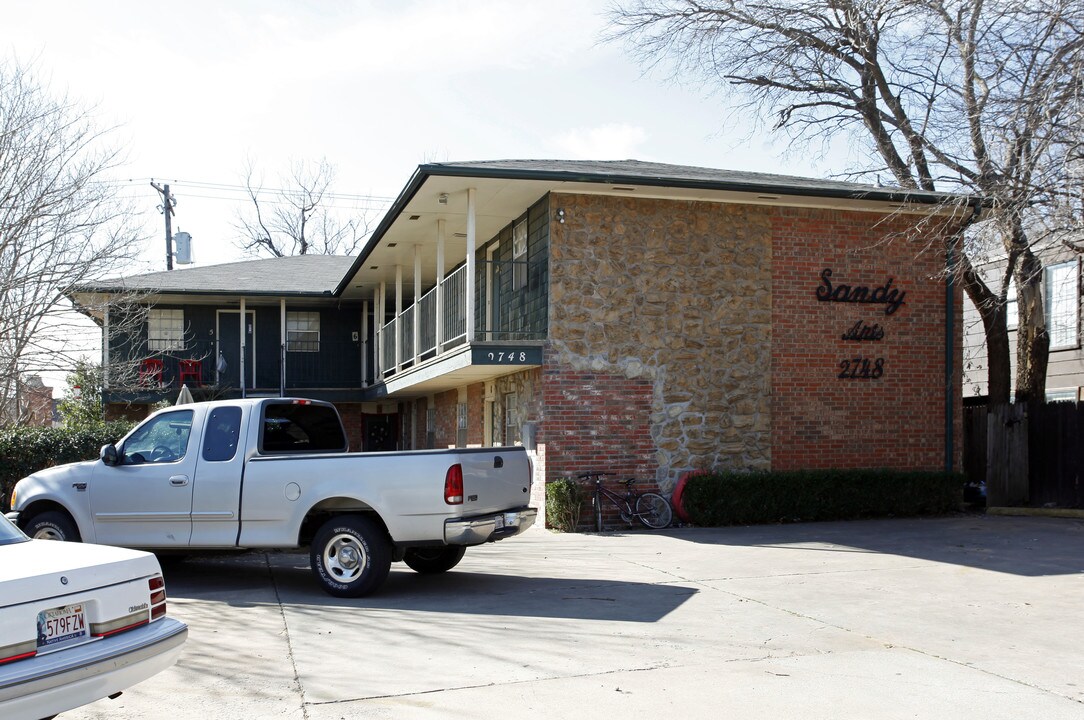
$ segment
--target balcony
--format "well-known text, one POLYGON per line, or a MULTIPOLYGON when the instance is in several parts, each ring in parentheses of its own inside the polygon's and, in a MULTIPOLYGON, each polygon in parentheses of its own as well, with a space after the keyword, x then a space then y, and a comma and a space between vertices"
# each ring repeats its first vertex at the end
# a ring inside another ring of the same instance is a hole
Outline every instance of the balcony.
POLYGON ((473 332, 468 338, 467 265, 459 268, 379 328, 376 340, 378 349, 377 381, 402 389, 411 384, 403 381, 407 375, 429 369, 422 375, 430 382, 440 371, 439 364, 454 356, 460 358, 455 367, 541 364, 541 346, 546 337, 546 301, 544 289, 544 264, 506 261, 489 261, 477 263, 476 306, 473 332), (512 286, 520 278, 536 278, 533 284, 521 280, 518 289, 512 286))
MULTIPOLYGON (((358 346, 351 353, 325 339, 316 347, 309 347, 304 351, 288 351, 281 341, 280 328, 259 329, 251 347, 245 347, 244 378, 243 388, 241 380, 240 346, 212 341, 198 341, 189 339, 153 349, 154 343, 142 343, 136 348, 112 348, 105 385, 107 402, 152 403, 175 398, 182 384, 187 385, 196 400, 202 400, 261 395, 295 395, 320 398, 349 399, 351 395, 360 397, 363 384, 358 346)), ((186 336, 204 334, 190 328, 186 336)))

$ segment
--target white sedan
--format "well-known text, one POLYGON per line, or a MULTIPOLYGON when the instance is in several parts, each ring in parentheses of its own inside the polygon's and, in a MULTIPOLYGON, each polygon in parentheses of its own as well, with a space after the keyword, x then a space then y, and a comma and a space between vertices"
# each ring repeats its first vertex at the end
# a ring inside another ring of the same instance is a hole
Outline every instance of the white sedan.
POLYGON ((166 593, 159 563, 152 554, 121 548, 30 539, 0 515, 0 717, 4 720, 37 720, 104 698, 119 695, 121 691, 171 666, 177 660, 187 636, 187 625, 166 616, 166 593))

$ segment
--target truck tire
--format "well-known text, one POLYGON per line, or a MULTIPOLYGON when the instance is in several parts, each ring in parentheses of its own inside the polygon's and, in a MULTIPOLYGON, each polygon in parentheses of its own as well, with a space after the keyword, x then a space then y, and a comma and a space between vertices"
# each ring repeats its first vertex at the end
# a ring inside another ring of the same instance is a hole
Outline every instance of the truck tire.
POLYGON ((391 560, 391 545, 382 528, 370 518, 360 515, 344 515, 332 518, 323 524, 314 536, 310 549, 310 559, 312 570, 326 592, 337 597, 360 597, 373 591, 383 583, 389 573, 391 560))
POLYGON ((408 548, 405 552, 403 560, 406 565, 417 572, 423 574, 436 574, 445 572, 456 566, 464 556, 466 548, 462 546, 433 546, 429 547, 408 548))
POLYGON ((62 511, 46 511, 32 517, 24 526, 24 532, 33 539, 51 540, 77 542, 81 539, 76 525, 69 515, 62 511))

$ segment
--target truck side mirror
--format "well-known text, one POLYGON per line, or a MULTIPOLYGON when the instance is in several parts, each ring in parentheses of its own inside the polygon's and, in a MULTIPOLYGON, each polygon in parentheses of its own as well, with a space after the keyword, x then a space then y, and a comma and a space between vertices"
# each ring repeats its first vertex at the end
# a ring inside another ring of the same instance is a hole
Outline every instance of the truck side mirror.
POLYGON ((119 457, 117 449, 114 444, 105 444, 100 451, 100 458, 105 465, 109 466, 113 466, 117 465, 119 461, 119 457))

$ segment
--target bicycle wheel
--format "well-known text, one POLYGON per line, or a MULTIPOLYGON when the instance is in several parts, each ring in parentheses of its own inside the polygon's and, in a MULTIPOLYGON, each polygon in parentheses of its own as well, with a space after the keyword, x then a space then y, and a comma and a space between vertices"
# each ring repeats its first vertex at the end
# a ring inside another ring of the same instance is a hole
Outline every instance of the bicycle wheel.
POLYGON ((593 502, 595 515, 596 532, 602 533, 603 529, 603 522, 602 515, 601 498, 597 495, 593 498, 593 502))
POLYGON ((659 494, 648 492, 640 495, 636 501, 636 516, 642 524, 651 529, 663 529, 670 525, 672 518, 672 510, 668 501, 659 494))

